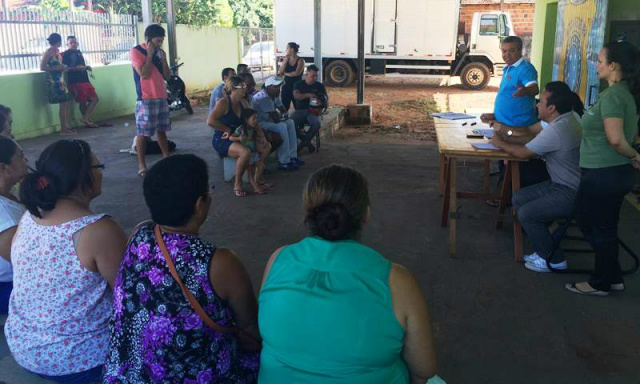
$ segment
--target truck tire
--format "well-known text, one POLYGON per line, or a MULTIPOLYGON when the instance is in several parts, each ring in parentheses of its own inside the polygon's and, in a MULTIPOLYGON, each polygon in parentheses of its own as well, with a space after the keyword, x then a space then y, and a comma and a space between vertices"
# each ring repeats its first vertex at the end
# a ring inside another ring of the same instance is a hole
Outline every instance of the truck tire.
POLYGON ((355 72, 349 63, 343 60, 335 60, 330 62, 325 71, 325 81, 330 85, 340 87, 344 87, 348 86, 354 82, 355 78, 355 72))
POLYGON ((472 62, 464 66, 462 70, 460 77, 461 77, 461 82, 466 89, 475 90, 480 90, 485 88, 488 83, 490 79, 491 74, 489 68, 485 64, 478 62, 472 62))

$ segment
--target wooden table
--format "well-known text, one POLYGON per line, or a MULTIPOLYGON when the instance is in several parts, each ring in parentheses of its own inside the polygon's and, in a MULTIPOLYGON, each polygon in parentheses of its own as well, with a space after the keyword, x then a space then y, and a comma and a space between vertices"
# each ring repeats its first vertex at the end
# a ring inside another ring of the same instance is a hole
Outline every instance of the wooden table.
MULTIPOLYGON (((510 201, 511 193, 520 190, 520 174, 518 160, 502 151, 496 151, 478 150, 472 147, 472 143, 487 143, 488 139, 466 138, 467 134, 471 134, 474 128, 490 128, 477 117, 475 119, 453 120, 434 118, 440 156, 440 171, 439 175, 440 191, 443 195, 442 216, 442 227, 449 226, 449 252, 451 257, 456 257, 458 209, 457 199, 479 199, 483 200, 494 199, 500 199, 496 221, 496 228, 501 228, 507 205, 510 201), (483 192, 459 192, 457 186, 457 177, 458 159, 464 159, 478 160, 470 163, 465 162, 464 166, 484 166, 483 192), (507 163, 502 185, 499 194, 490 194, 489 171, 489 165, 492 160, 503 160, 507 163)), ((514 217, 513 224, 515 260, 519 262, 523 260, 522 239, 521 226, 514 217)))

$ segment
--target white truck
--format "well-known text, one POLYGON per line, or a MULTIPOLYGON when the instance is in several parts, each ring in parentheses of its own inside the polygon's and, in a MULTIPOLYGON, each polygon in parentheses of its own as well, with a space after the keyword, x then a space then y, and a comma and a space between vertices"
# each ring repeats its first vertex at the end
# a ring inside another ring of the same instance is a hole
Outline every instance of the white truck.
MULTIPOLYGON (((474 13, 470 35, 465 34, 465 23, 459 23, 460 0, 366 0, 365 11, 365 70, 371 74, 383 74, 387 76, 422 77, 447 79, 453 76, 461 76, 461 82, 467 89, 483 89, 493 75, 501 75, 504 64, 500 49, 501 39, 514 34, 511 19, 508 13, 493 11, 474 13)), ((322 51, 325 82, 335 86, 348 86, 355 80, 357 68, 357 22, 358 0, 322 0, 322 51)), ((300 47, 299 54, 308 64, 314 61, 314 0, 275 0, 275 37, 276 59, 279 64, 289 42, 296 42, 300 47)))

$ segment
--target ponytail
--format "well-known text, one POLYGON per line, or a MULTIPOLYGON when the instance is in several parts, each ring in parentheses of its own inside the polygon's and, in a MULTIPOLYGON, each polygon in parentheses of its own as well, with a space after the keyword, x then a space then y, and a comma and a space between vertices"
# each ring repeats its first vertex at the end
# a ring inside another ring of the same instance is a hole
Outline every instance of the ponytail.
POLYGON ((580 97, 577 93, 573 92, 572 93, 573 102, 572 105, 572 110, 577 113, 580 117, 582 117, 584 113, 584 105, 580 97))
POLYGON ((26 176, 23 180, 20 187, 20 199, 30 213, 36 217, 41 218, 41 211, 50 211, 54 209, 58 200, 73 193, 79 186, 83 192, 90 190, 93 181, 91 174, 91 150, 89 144, 81 140, 60 140, 48 146, 42 153, 36 163, 36 171, 26 176))

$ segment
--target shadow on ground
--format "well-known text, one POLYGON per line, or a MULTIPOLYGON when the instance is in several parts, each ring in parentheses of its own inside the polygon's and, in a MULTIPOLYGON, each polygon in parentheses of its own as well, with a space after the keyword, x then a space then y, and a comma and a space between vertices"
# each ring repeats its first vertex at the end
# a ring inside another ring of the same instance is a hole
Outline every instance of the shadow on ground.
MULTIPOLYGON (((209 162, 211 180, 216 187, 209 219, 201 234, 216 245, 234 248, 246 265, 257 291, 266 261, 272 252, 281 245, 297 241, 305 235, 301 213, 301 189, 312 171, 332 163, 341 163, 356 167, 369 179, 372 198, 372 219, 363 234, 363 241, 394 261, 405 265, 414 273, 429 301, 442 377, 450 383, 640 383, 640 305, 640 280, 637 274, 626 279, 628 291, 605 298, 582 297, 565 292, 564 282, 585 277, 531 273, 513 260, 513 242, 510 227, 494 230, 494 210, 481 202, 461 201, 460 212, 458 258, 452 260, 447 253, 448 230, 440 227, 440 198, 437 191, 438 158, 435 144, 401 145, 354 143, 348 140, 326 141, 319 154, 305 156, 306 166, 294 173, 274 172, 268 176, 277 186, 268 195, 237 198, 232 195, 232 185, 223 183, 221 161, 211 148, 211 129, 204 124, 204 108, 198 108, 194 116, 177 114, 169 137, 177 142, 180 153, 193 152, 209 162)), ((114 121, 114 127, 80 131, 79 138, 89 141, 106 168, 103 181, 103 194, 93 203, 94 211, 110 213, 129 232, 136 223, 149 218, 141 192, 141 180, 136 175, 135 157, 117 151, 130 145, 134 125, 132 117, 114 121)), ((0 339, 0 382, 21 384, 42 382, 25 374, 12 360, 3 335, 0 339)), ((640 251, 640 239, 637 235, 638 213, 625 203, 620 235, 636 250, 640 251)), ((50 136, 21 142, 32 165, 42 148, 60 137, 50 136)), ((466 168, 459 171, 461 187, 481 186, 480 175, 466 168)), ((589 256, 569 256, 573 266, 589 266, 589 256)))

